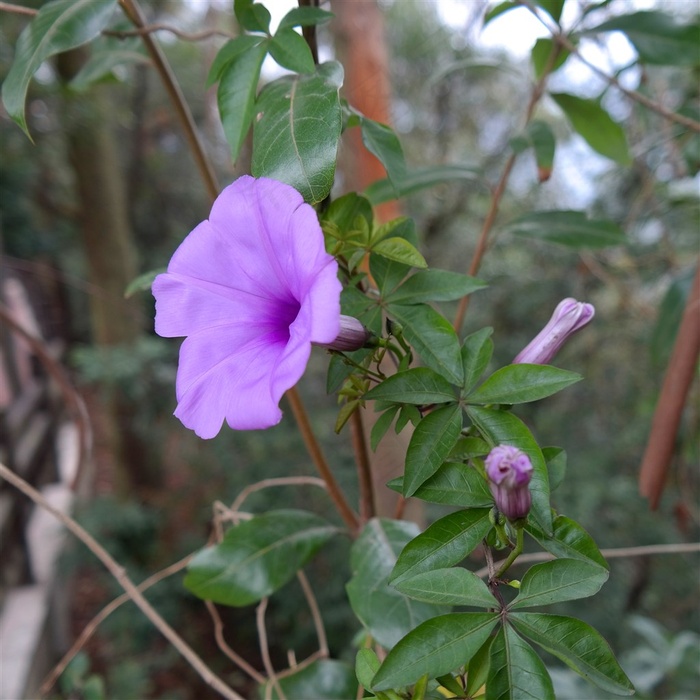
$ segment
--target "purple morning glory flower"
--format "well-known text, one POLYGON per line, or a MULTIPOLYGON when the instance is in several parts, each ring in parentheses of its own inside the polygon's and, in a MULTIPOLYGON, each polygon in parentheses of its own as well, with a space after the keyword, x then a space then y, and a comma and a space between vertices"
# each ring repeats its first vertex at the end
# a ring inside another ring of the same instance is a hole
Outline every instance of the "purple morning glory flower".
POLYGON ((540 332, 513 360, 513 364, 523 363, 536 364, 548 364, 554 357, 569 337, 590 322, 594 316, 595 310, 592 304, 577 301, 572 298, 566 298, 559 303, 547 325, 540 332))
POLYGON ((243 176, 223 190, 212 206, 209 219, 199 224, 175 251, 166 272, 155 279, 152 292, 156 298, 155 332, 164 337, 187 336, 180 349, 176 386, 178 404, 174 415, 203 439, 217 436, 225 419, 232 429, 263 429, 277 424, 283 416, 278 404, 284 393, 298 382, 306 368, 312 343, 331 344, 340 332, 340 286, 335 259, 325 252, 323 235, 315 212, 294 188, 275 180, 243 176))
POLYGON ((496 507, 510 520, 516 520, 526 517, 531 507, 531 495, 529 487, 533 469, 530 459, 526 454, 516 447, 504 445, 499 445, 491 450, 485 461, 486 471, 490 489, 495 501, 496 507))

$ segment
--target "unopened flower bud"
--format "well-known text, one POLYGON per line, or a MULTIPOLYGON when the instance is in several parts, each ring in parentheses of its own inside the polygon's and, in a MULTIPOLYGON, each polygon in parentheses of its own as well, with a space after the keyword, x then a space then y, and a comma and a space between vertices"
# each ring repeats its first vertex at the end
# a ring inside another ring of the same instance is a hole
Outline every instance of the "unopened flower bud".
POLYGON ((340 331, 335 340, 330 343, 319 345, 329 349, 344 352, 357 350, 367 346, 374 336, 360 321, 351 316, 340 315, 340 331))
POLYGON ((592 320, 596 311, 592 304, 577 301, 572 298, 566 298, 557 306, 550 320, 542 330, 513 360, 513 364, 525 363, 534 364, 548 364, 561 348, 567 339, 575 332, 579 330, 592 320))
POLYGON ((529 487, 533 469, 530 459, 525 453, 515 447, 504 445, 500 445, 491 450, 485 461, 486 471, 490 489, 495 501, 496 507, 510 520, 517 520, 526 517, 531 507, 531 495, 529 487))

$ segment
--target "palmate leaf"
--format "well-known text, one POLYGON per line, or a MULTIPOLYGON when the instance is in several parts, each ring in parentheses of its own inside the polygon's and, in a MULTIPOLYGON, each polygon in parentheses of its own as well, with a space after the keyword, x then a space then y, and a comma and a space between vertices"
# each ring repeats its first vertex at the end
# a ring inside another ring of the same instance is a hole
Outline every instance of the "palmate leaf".
POLYGON ((491 646, 491 655, 486 686, 486 700, 555 700, 553 684, 546 667, 533 648, 508 625, 504 625, 499 631, 491 646))
POLYGON ((405 337, 422 359, 423 363, 456 385, 461 386, 463 379, 463 370, 459 340, 451 324, 440 314, 431 307, 425 304, 411 305, 388 303, 388 314, 402 325, 405 337))
POLYGON ((447 612, 448 608, 412 600, 388 584, 388 579, 399 553, 410 540, 420 533, 418 526, 413 523, 383 519, 371 519, 351 548, 351 566, 353 574, 346 588, 352 610, 375 640, 387 649, 392 647, 419 623, 436 615, 447 612))
POLYGON ((25 100, 30 81, 42 63, 49 58, 57 54, 80 46, 94 39, 107 26, 117 4, 116 0, 55 0, 44 5, 19 36, 16 46, 13 64, 2 85, 2 100, 9 116, 29 136, 25 116, 25 100))
POLYGON ((509 610, 552 604, 591 596, 598 592, 608 578, 608 570, 598 565, 580 560, 570 559, 559 559, 538 564, 530 568, 523 577, 517 597, 509 606, 509 610))
POLYGON ((618 695, 628 696, 635 692, 632 684, 616 660, 608 644, 598 632, 586 623, 573 618, 555 615, 536 613, 511 613, 509 619, 518 632, 561 660, 571 668, 589 681, 605 691, 618 695))
POLYGON ((560 68, 566 61, 570 54, 567 49, 548 38, 538 38, 531 52, 531 59, 536 79, 540 79, 543 75, 544 71, 550 60, 553 60, 550 72, 552 73, 560 68), (557 56, 553 59, 549 58, 554 51, 557 56))
POLYGON ((371 389, 363 398, 370 400, 379 400, 420 405, 426 404, 453 402, 457 399, 454 389, 450 383, 437 373, 428 368, 417 367, 393 375, 371 389))
POLYGON ((547 365, 527 364, 512 364, 498 370, 484 381, 477 389, 468 394, 466 398, 469 403, 488 404, 516 404, 534 401, 547 397, 581 380, 581 375, 572 372, 547 365))
POLYGON ((461 181, 481 181, 483 177, 483 171, 477 167, 464 165, 440 165, 413 169, 405 173, 400 181, 395 183, 387 178, 374 182, 366 188, 364 195, 375 205, 406 196, 442 183, 461 181))
POLYGON ((254 128, 252 174, 256 177, 267 177, 287 183, 299 191, 307 202, 312 204, 322 201, 329 193, 333 182, 338 145, 341 131, 341 109, 338 91, 343 81, 343 69, 337 62, 321 64, 313 75, 286 76, 270 83, 262 91, 256 104, 257 118, 254 128))
MULTIPOLYGON (((493 499, 487 486, 485 478, 474 468, 461 463, 451 462, 445 462, 435 474, 426 481, 414 492, 413 497, 433 503, 463 507, 486 507, 493 505, 493 499)), ((401 493, 403 489, 403 476, 389 482, 388 486, 401 493)))
POLYGON ((300 73, 314 73, 315 65, 312 53, 305 39, 292 28, 281 28, 276 32, 269 45, 269 52, 273 59, 281 66, 289 70, 300 73))
POLYGON ((382 164, 386 170, 388 178, 395 187, 405 178, 405 161, 402 147, 396 133, 389 127, 359 114, 359 120, 363 144, 382 164))
POLYGON ((550 535, 546 534, 538 527, 531 522, 526 525, 526 529, 538 542, 542 547, 557 557, 564 558, 574 558, 590 562, 607 569, 608 565, 591 536, 575 521, 562 515, 558 515, 553 522, 553 529, 550 535))
POLYGON ((530 514, 541 528, 547 533, 552 533, 552 519, 550 503, 550 492, 547 468, 542 452, 533 436, 523 422, 512 413, 478 406, 469 406, 466 412, 492 446, 501 445, 511 445, 520 449, 530 458, 533 468, 533 473, 529 487, 532 495, 532 509, 530 514))
POLYGON ((405 282, 384 298, 394 303, 413 304, 433 301, 438 302, 456 300, 488 286, 485 282, 471 276, 453 272, 435 269, 419 271, 407 278, 405 282))
POLYGON ((490 337, 494 330, 488 326, 466 337, 461 350, 461 355, 464 377, 463 386, 464 390, 463 395, 470 391, 479 379, 488 365, 490 361, 493 351, 493 342, 490 337))
POLYGON ((430 619, 424 622, 398 642, 386 658, 373 680, 372 690, 376 691, 410 685, 416 682, 425 674, 432 678, 442 676, 467 663, 482 646, 499 620, 498 613, 452 613, 430 619))
POLYGON ((507 230, 514 234, 559 244, 578 249, 595 248, 624 244, 626 240, 624 231, 616 224, 610 221, 587 219, 585 212, 570 210, 549 210, 530 213, 517 218, 507 225, 507 230))
POLYGON ((232 159, 234 163, 238 158, 242 145, 248 133, 253 119, 256 94, 262 65, 268 50, 268 42, 264 39, 246 35, 229 42, 229 46, 239 42, 234 48, 241 49, 232 57, 230 51, 228 60, 220 72, 218 78, 217 102, 224 132, 229 145, 232 159))
POLYGON ((672 14, 653 10, 617 16, 586 31, 591 34, 600 32, 615 31, 624 32, 639 54, 641 61, 652 64, 665 65, 700 65, 700 51, 697 46, 700 35, 700 28, 696 19, 687 24, 680 24, 672 14))
POLYGON ((338 532, 338 528, 312 513, 296 510, 278 510, 259 515, 228 530, 222 542, 198 552, 189 564, 184 584, 193 593, 203 599, 230 606, 244 606, 254 603, 271 594, 290 580, 300 568, 308 562, 325 542, 338 532))
POLYGON ((586 99, 566 93, 550 93, 551 97, 563 111, 572 128, 585 140, 592 149, 604 156, 622 165, 628 165, 632 162, 624 129, 616 122, 610 116, 597 100, 586 99))
POLYGON ((445 406, 433 411, 421 420, 414 432, 407 448, 403 486, 403 495, 407 498, 413 495, 420 486, 435 473, 446 459, 452 450, 459 437, 462 426, 462 410, 457 403, 445 406))
POLYGON ((279 24, 278 29, 280 29, 297 26, 308 26, 320 24, 329 20, 334 16, 331 12, 315 7, 296 7, 289 11, 282 19, 279 24))
POLYGON ((424 531, 407 544, 400 554, 390 577, 390 582, 397 584, 417 575, 434 569, 450 567, 460 562, 479 545, 491 527, 488 515, 489 509, 470 509, 452 513, 437 520, 424 531))
POLYGON ((268 697, 274 700, 283 697, 287 700, 307 700, 318 697, 327 700, 344 700, 355 697, 358 685, 353 669, 347 663, 333 659, 319 659, 295 673, 276 679, 284 695, 280 696, 274 684, 270 683, 262 687, 261 697, 268 697))
POLYGON ((397 589, 414 599, 438 604, 468 606, 492 608, 497 606, 498 602, 490 592, 485 583, 471 571, 458 567, 452 568, 440 568, 424 572, 399 581, 396 585, 397 589))
POLYGON ((556 143, 553 131, 546 122, 539 120, 534 120, 528 124, 525 131, 522 135, 511 140, 511 146, 516 153, 522 152, 529 148, 533 149, 536 162, 539 182, 545 182, 551 177, 556 147, 556 143))
POLYGON ((119 69, 134 64, 145 64, 149 62, 141 41, 136 37, 127 41, 101 35, 93 41, 89 58, 79 71, 69 82, 69 86, 72 91, 81 93, 86 91, 92 86, 102 82, 120 80, 119 69))

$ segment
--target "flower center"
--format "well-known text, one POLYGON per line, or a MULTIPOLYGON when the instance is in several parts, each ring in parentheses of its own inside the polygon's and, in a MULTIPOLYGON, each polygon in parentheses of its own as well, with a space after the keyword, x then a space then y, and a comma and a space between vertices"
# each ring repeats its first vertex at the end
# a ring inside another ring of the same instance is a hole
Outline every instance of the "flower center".
POLYGON ((296 319, 301 309, 301 304, 293 297, 288 300, 280 301, 277 310, 275 322, 275 340, 286 344, 290 338, 290 327, 296 319))

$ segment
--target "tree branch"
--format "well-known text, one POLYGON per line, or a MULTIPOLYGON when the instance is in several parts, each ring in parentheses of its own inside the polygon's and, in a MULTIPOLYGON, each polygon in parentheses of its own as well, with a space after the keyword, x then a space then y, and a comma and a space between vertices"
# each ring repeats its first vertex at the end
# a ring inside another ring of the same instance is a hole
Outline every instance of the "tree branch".
POLYGON ((10 483, 39 506, 55 517, 89 549, 102 563, 122 587, 131 599, 143 613, 188 662, 204 681, 228 700, 245 700, 220 679, 197 654, 159 614, 152 606, 118 563, 89 533, 72 518, 59 511, 44 498, 42 494, 0 462, 0 476, 10 483))
MULTIPOLYGON (((166 90, 169 95, 182 126, 187 141, 201 175, 209 196, 213 202, 218 195, 219 189, 217 179, 210 161, 206 154, 195 124, 192 114, 165 56, 160 47, 150 34, 143 34, 143 41, 166 90)), ((137 0, 119 0, 121 6, 127 16, 137 28, 141 29, 145 26, 145 19, 137 0)))

